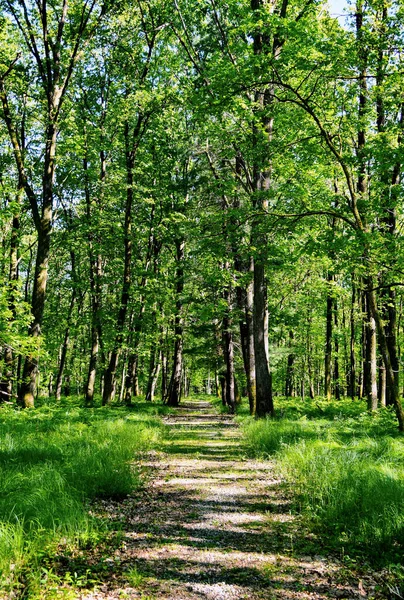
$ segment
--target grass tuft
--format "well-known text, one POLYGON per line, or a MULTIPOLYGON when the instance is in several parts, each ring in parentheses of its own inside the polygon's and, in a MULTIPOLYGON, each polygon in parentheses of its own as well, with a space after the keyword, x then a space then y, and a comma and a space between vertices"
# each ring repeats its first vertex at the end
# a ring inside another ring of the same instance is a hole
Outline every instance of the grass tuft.
MULTIPOLYGON (((43 574, 49 558, 63 547, 71 548, 83 544, 96 543, 106 532, 104 523, 91 517, 88 510, 88 502, 97 498, 123 498, 141 485, 141 475, 133 463, 144 453, 159 445, 162 437, 163 425, 154 415, 140 412, 141 405, 136 409, 115 408, 83 409, 76 404, 64 402, 60 407, 45 405, 33 411, 17 411, 5 406, 0 409, 0 540, 0 597, 8 597, 51 598, 56 597, 52 591, 47 592, 43 574)), ((48 573, 46 579, 53 589, 58 587, 58 575, 48 573)))
POLYGON ((275 456, 286 479, 291 482, 300 509, 310 522, 328 537, 331 543, 350 552, 360 552, 376 562, 382 559, 388 562, 402 560, 404 545, 404 440, 397 432, 393 413, 385 409, 370 415, 362 402, 320 402, 288 400, 279 401, 281 417, 259 421, 248 418, 243 420, 243 429, 246 449, 250 455, 264 457, 275 456))

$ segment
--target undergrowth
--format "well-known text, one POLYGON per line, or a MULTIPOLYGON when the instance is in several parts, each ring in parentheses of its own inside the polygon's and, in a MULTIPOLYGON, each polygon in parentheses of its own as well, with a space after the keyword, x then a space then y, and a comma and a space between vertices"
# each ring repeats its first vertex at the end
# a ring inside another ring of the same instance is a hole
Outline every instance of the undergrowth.
POLYGON ((49 598, 67 597, 63 591, 63 582, 55 573, 50 576, 45 567, 51 556, 63 548, 67 551, 85 545, 98 543, 107 533, 107 523, 90 516, 89 501, 99 498, 116 499, 124 497, 141 485, 141 475, 133 463, 143 453, 159 445, 162 434, 162 424, 155 416, 158 409, 153 405, 142 403, 130 408, 83 408, 73 401, 66 400, 59 405, 45 404, 36 409, 19 411, 9 406, 1 406, 0 414, 0 597, 49 598), (46 590, 50 581, 53 592, 46 590))
POLYGON ((328 542, 345 554, 360 555, 375 563, 402 564, 404 545, 404 437, 398 433, 394 415, 389 409, 382 409, 369 415, 363 402, 337 401, 332 402, 289 399, 277 399, 278 415, 275 419, 257 420, 243 417, 242 424, 247 451, 250 455, 264 457, 275 456, 282 473, 292 485, 298 507, 312 525, 325 536, 328 542))

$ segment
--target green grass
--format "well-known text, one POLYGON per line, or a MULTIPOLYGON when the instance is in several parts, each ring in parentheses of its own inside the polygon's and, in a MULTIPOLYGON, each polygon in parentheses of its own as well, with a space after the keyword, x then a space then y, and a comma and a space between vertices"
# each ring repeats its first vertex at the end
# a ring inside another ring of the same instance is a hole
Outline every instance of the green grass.
POLYGON ((250 455, 264 457, 274 456, 282 472, 291 484, 298 507, 311 525, 324 535, 328 542, 348 554, 359 554, 374 562, 389 564, 402 562, 404 553, 404 437, 398 434, 393 412, 385 409, 369 415, 364 403, 347 401, 329 402, 282 399, 277 401, 278 415, 276 419, 259 421, 248 418, 241 419, 246 449, 250 455))
MULTIPOLYGON (((140 403, 131 408, 82 408, 74 401, 65 401, 57 406, 45 403, 34 410, 17 411, 9 407, 0 408, 0 597, 23 596, 27 598, 64 597, 53 592, 48 597, 44 585, 45 566, 51 556, 63 547, 70 549, 85 544, 97 543, 107 532, 106 523, 91 517, 88 510, 90 501, 99 498, 120 499, 141 486, 141 475, 133 463, 142 453, 159 446, 164 428, 156 417, 157 410, 155 405, 140 403)), ((56 590, 57 575, 45 576, 56 590)))

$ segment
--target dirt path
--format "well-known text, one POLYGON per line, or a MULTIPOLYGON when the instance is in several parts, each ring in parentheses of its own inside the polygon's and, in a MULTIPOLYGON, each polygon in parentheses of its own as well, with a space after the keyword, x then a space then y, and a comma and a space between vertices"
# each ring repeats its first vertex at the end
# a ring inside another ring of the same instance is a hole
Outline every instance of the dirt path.
POLYGON ((284 486, 273 474, 273 464, 269 461, 260 462, 243 458, 239 430, 231 417, 214 414, 211 404, 199 402, 183 405, 176 414, 166 419, 171 431, 164 453, 151 460, 153 476, 141 498, 130 498, 112 508, 109 502, 103 507, 110 518, 121 520, 123 528, 121 542, 108 558, 102 557, 106 572, 105 583, 95 592, 81 595, 82 600, 129 598, 176 600, 224 600, 360 598, 382 597, 374 592, 375 582, 372 577, 354 577, 341 563, 324 556, 316 539, 302 529, 299 519, 292 516, 284 486))

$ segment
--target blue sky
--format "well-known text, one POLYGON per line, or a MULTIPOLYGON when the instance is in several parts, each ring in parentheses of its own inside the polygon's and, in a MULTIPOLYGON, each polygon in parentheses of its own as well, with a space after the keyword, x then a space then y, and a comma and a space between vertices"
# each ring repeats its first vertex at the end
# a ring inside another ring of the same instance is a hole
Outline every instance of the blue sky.
POLYGON ((339 18, 339 22, 342 26, 344 24, 344 20, 345 16, 344 10, 347 6, 347 0, 328 0, 328 4, 330 9, 330 13, 331 15, 339 18))

